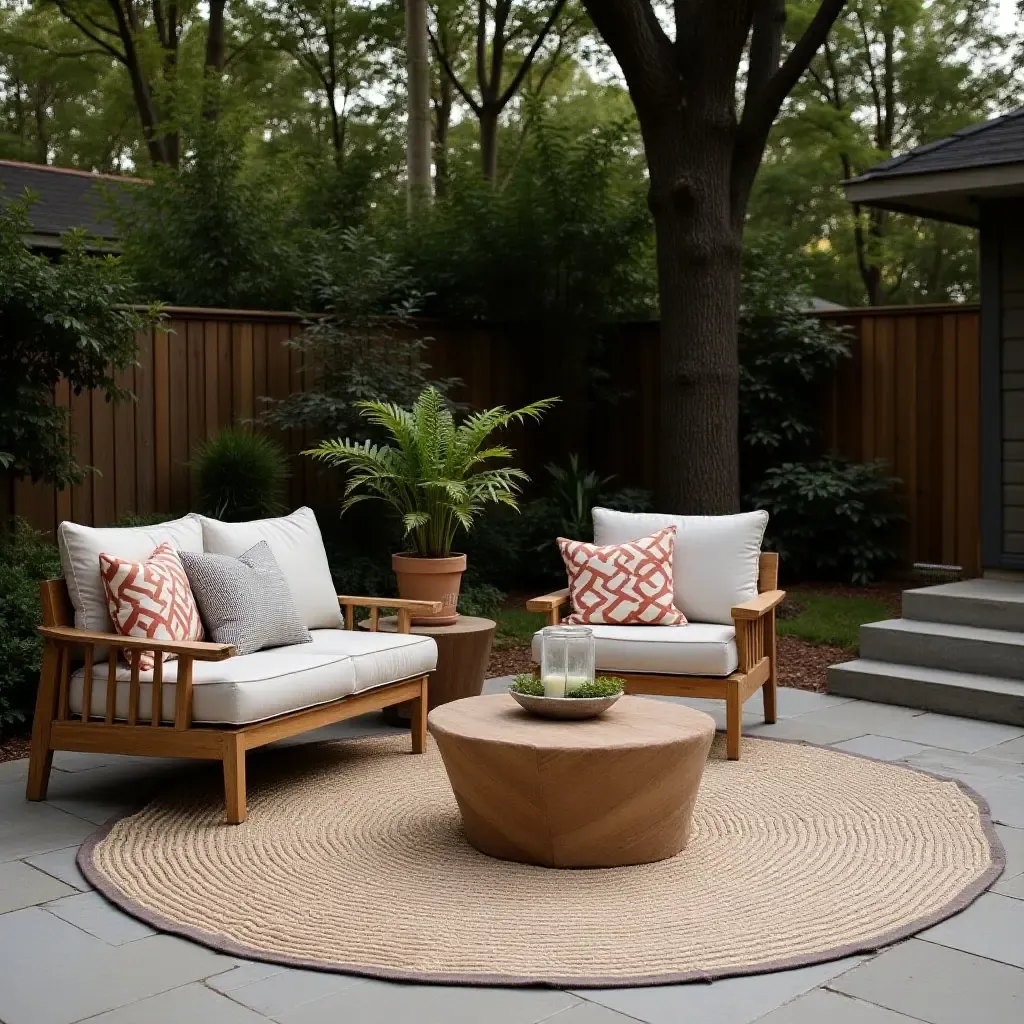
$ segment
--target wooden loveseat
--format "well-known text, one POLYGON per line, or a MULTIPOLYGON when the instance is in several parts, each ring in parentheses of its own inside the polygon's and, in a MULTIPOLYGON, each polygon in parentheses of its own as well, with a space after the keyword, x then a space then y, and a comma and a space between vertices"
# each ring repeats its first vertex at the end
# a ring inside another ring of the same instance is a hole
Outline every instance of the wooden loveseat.
POLYGON ((27 799, 45 800, 54 750, 208 759, 222 761, 227 819, 233 825, 246 820, 245 751, 390 705, 411 702, 412 753, 424 753, 425 743, 429 667, 437 661, 432 639, 410 635, 411 615, 438 613, 440 603, 339 595, 346 628, 314 630, 313 652, 291 646, 238 657, 231 645, 205 642, 171 642, 77 629, 65 580, 55 579, 41 584, 44 647, 31 744, 27 799), (152 673, 140 673, 136 659, 131 669, 106 651, 153 650, 174 654, 177 660, 157 663, 152 673), (412 646, 420 670, 410 677, 381 680, 402 660, 395 655, 412 646), (381 608, 397 610, 398 634, 375 633, 381 608), (353 631, 355 608, 370 608, 371 633, 353 631), (276 710, 276 714, 248 722, 206 721, 202 718, 247 718, 263 709, 276 710), (272 674, 286 660, 291 668, 275 691, 272 674), (216 670, 233 664, 231 675, 216 670))

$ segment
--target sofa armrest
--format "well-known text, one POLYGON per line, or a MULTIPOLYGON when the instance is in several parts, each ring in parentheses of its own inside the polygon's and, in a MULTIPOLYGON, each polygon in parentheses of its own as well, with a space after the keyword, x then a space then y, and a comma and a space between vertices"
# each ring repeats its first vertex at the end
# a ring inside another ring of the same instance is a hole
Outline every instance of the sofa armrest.
POLYGON ((556 625, 561 622, 561 609, 569 603, 569 588, 564 589, 534 598, 527 601, 526 605, 527 611, 543 613, 547 615, 549 624, 556 625))
POLYGON ((43 637, 58 644, 88 647, 107 646, 118 649, 161 652, 201 661, 221 661, 236 655, 236 649, 232 644, 197 641, 163 640, 142 637, 135 637, 97 631, 82 630, 72 627, 42 626, 37 629, 43 637))
POLYGON ((760 618, 776 607, 786 596, 785 591, 779 590, 771 590, 761 593, 756 597, 732 608, 731 615, 734 620, 755 620, 760 618))
POLYGON ((362 596, 338 595, 339 604, 344 608, 346 628, 351 630, 355 627, 354 612, 357 607, 368 608, 371 612, 371 631, 377 631, 380 609, 395 609, 398 614, 398 633, 410 633, 412 614, 432 615, 441 612, 443 606, 442 602, 394 598, 383 598, 362 596))

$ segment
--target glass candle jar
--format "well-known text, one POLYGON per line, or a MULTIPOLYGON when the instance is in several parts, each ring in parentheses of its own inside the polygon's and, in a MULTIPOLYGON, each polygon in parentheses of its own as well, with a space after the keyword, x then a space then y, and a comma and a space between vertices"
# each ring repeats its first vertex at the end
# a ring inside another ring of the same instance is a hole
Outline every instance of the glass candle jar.
POLYGON ((541 656, 541 678, 545 697, 564 697, 583 685, 594 681, 595 667, 595 645, 593 633, 589 627, 577 626, 549 626, 542 629, 541 656))

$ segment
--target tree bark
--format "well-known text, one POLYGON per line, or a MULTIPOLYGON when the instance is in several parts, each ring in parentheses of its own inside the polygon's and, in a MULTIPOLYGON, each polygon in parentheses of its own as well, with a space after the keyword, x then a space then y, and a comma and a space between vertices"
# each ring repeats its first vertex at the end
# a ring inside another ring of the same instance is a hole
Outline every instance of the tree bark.
POLYGON ((225 10, 227 0, 209 0, 208 7, 209 11, 204 62, 203 101, 202 116, 209 121, 216 121, 219 115, 221 80, 225 59, 225 10))
POLYGON ((407 206, 410 216, 417 214, 429 205, 431 198, 431 142, 429 44, 426 0, 406 0, 406 36, 408 79, 407 174, 407 206))
POLYGON ((657 140, 645 135, 651 173, 650 204, 655 222, 660 314, 660 428, 659 493, 663 507, 677 513, 705 515, 734 513, 739 507, 738 385, 738 319, 743 226, 732 215, 727 177, 720 173, 721 164, 729 158, 730 147, 710 140, 698 143, 699 131, 679 129, 657 140))
POLYGON ((436 198, 442 199, 447 195, 450 175, 449 164, 448 143, 454 99, 454 90, 450 80, 442 71, 438 84, 438 95, 434 102, 434 124, 433 147, 434 171, 434 192, 436 198))
POLYGON ((480 138, 481 170, 485 180, 493 186, 497 180, 498 158, 498 135, 500 108, 495 105, 489 104, 481 107, 478 116, 479 120, 480 138))

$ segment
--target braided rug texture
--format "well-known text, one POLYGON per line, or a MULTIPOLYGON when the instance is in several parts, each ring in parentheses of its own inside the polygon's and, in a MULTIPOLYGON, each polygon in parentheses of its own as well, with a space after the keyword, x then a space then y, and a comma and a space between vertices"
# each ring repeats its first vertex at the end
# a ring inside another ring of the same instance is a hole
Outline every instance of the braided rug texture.
POLYGON ((942 919, 971 902, 1002 870, 1003 856, 983 801, 955 782, 829 749, 746 737, 741 762, 725 761, 724 741, 717 738, 703 778, 689 847, 670 861, 617 869, 555 870, 494 860, 470 848, 462 836, 458 810, 434 742, 424 756, 411 756, 404 736, 335 742, 276 750, 250 759, 249 818, 243 826, 226 826, 219 777, 206 772, 103 829, 83 847, 78 860, 92 883, 120 907, 154 925, 239 956, 378 977, 459 984, 602 986, 646 985, 762 972, 828 960, 887 944, 942 919))

